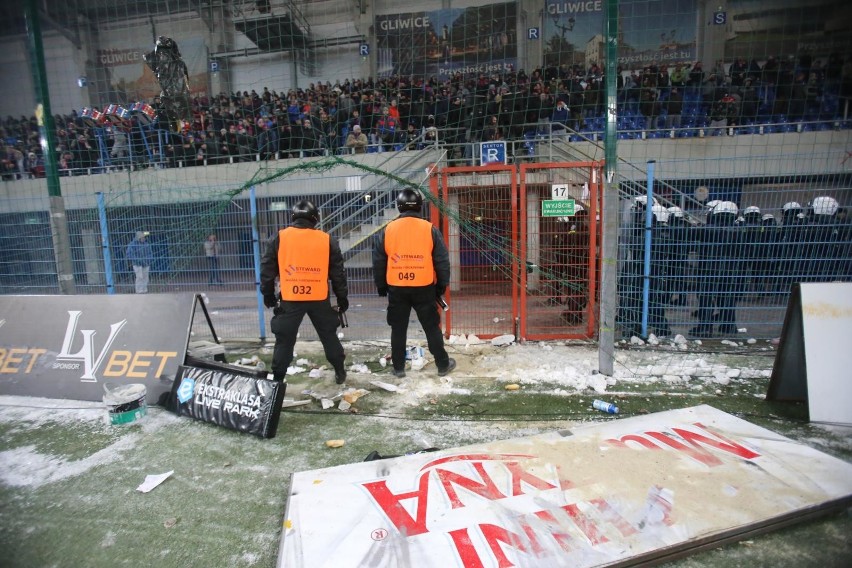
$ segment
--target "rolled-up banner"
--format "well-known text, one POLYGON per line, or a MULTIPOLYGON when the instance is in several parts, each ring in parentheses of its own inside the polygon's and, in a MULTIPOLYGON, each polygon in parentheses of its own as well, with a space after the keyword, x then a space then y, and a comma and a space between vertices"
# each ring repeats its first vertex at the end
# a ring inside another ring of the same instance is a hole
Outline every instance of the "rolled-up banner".
POLYGON ((219 364, 202 367, 182 365, 174 382, 173 399, 176 414, 208 422, 230 429, 266 438, 272 438, 276 435, 286 384, 255 376, 234 366, 219 364))

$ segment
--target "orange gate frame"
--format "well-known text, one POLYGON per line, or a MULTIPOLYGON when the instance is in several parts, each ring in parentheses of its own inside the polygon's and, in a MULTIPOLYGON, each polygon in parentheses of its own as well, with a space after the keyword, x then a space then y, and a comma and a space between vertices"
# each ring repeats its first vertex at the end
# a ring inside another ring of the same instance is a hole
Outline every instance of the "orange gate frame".
MULTIPOLYGON (((459 175, 507 174, 509 178, 511 233, 508 238, 511 243, 510 259, 511 271, 511 329, 499 330, 472 330, 476 335, 485 339, 504 333, 513 333, 518 340, 592 339, 596 336, 597 322, 597 299, 599 276, 599 261, 597 251, 600 236, 601 187, 603 171, 603 161, 585 161, 587 162, 533 163, 517 165, 494 165, 444 168, 432 171, 429 182, 430 192, 442 202, 448 203, 451 191, 465 189, 469 186, 454 186, 448 181, 452 176, 459 175), (525 244, 527 237, 527 180, 530 173, 546 170, 563 170, 572 168, 585 170, 584 174, 589 181, 589 240, 587 282, 586 324, 582 333, 530 333, 528 324, 527 299, 527 277, 526 264, 528 256, 525 244)), ((430 221, 441 230, 449 249, 450 245, 450 219, 437 208, 431 208, 430 221)), ((453 332, 453 308, 445 313, 445 336, 449 337, 453 332)), ((453 306, 452 293, 447 289, 447 300, 453 306)))
MULTIPOLYGON (((591 339, 596 336, 597 322, 597 297, 599 277, 599 256, 597 250, 600 234, 599 213, 601 209, 601 187, 603 171, 603 161, 587 161, 585 162, 527 163, 519 165, 520 171, 519 190, 520 219, 525 221, 520 223, 519 243, 527 243, 527 237, 527 182, 528 176, 535 171, 577 169, 587 170, 589 193, 589 247, 588 252, 586 318, 585 332, 581 334, 573 333, 531 333, 528 326, 529 320, 527 310, 527 270, 521 270, 519 328, 519 337, 524 340, 591 339)), ((527 258, 527 248, 521 247, 521 266, 526 266, 527 258)))
MULTIPOLYGON (((462 189, 461 187, 452 187, 449 181, 450 176, 465 174, 507 174, 509 178, 510 199, 511 243, 511 256, 513 283, 518 270, 517 262, 518 254, 517 239, 513 237, 518 234, 517 187, 517 170, 515 166, 507 165, 493 164, 485 166, 457 167, 447 167, 433 172, 430 178, 430 190, 432 194, 439 197, 443 203, 448 203, 450 191, 462 189)), ((517 336, 516 330, 519 296, 517 286, 513 285, 511 297, 510 329, 500 330, 505 333, 512 333, 517 336)), ((440 216, 440 212, 433 210, 431 217, 433 224, 439 227, 449 248, 450 244, 450 218, 446 215, 440 216)), ((449 337, 453 329, 453 308, 444 313, 445 319, 445 336, 449 337)), ((503 334, 499 331, 490 331, 481 330, 473 332, 479 337, 487 339, 503 334)), ((447 294, 447 301, 452 305, 452 293, 448 287, 447 294)))

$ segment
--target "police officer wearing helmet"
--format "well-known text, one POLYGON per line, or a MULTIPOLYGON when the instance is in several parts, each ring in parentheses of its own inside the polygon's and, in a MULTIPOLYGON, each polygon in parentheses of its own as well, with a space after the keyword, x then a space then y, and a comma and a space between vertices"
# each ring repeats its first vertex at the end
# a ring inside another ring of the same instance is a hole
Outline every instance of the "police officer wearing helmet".
POLYGON ((440 376, 444 376, 455 368, 457 362, 448 356, 444 344, 436 302, 437 297, 443 295, 450 281, 450 265, 448 252, 440 232, 428 221, 421 218, 423 199, 418 191, 408 188, 399 192, 397 199, 398 218, 390 222, 376 238, 372 258, 375 284, 379 295, 388 297, 387 321, 391 328, 391 352, 394 376, 405 377, 407 331, 410 314, 413 307, 426 336, 429 351, 433 356, 440 376))
POLYGON ((697 325, 689 331, 691 336, 705 338, 714 336, 714 323, 719 322, 718 333, 723 334, 737 334, 735 307, 738 297, 741 292, 739 246, 741 233, 735 225, 738 213, 738 205, 729 201, 720 201, 709 214, 706 225, 698 230, 698 263, 697 274, 699 282, 699 308, 696 314, 697 325))
POLYGON ((780 292, 785 293, 789 292, 793 283, 802 281, 804 274, 808 252, 806 246, 808 235, 803 207, 797 202, 791 201, 783 204, 782 211, 781 226, 779 230, 779 270, 780 292))
POLYGON ((742 212, 742 238, 741 245, 742 251, 740 255, 745 264, 747 280, 751 286, 751 291, 757 294, 762 293, 762 276, 761 272, 763 259, 761 243, 762 229, 761 222, 762 218, 760 208, 753 205, 745 208, 742 212))
POLYGON ((669 246, 667 255, 669 263, 669 287, 671 292, 670 303, 674 306, 687 305, 690 284, 688 276, 689 266, 689 256, 691 248, 691 242, 689 234, 690 225, 687 221, 683 210, 677 206, 672 206, 667 209, 669 213, 668 228, 668 240, 669 246))
POLYGON ((837 278, 849 278, 849 274, 843 274, 844 262, 844 245, 848 250, 849 235, 845 234, 845 228, 840 225, 837 220, 837 214, 839 207, 837 200, 829 196, 820 196, 813 199, 809 206, 812 216, 808 229, 808 236, 807 241, 810 245, 808 276, 810 280, 821 282, 831 281, 837 278))
POLYGON ((320 339, 327 359, 334 369, 336 384, 342 384, 346 378, 344 349, 337 335, 338 313, 330 304, 329 283, 337 299, 338 310, 343 313, 349 308, 347 280, 341 250, 336 238, 315 227, 319 220, 319 211, 313 203, 302 199, 292 208, 292 222, 271 240, 261 261, 261 289, 266 307, 275 309, 270 326, 276 338, 272 363, 273 379, 280 381, 284 379, 292 358, 299 328, 305 315, 309 317, 320 339), (279 282, 280 294, 275 291, 276 278, 279 282))

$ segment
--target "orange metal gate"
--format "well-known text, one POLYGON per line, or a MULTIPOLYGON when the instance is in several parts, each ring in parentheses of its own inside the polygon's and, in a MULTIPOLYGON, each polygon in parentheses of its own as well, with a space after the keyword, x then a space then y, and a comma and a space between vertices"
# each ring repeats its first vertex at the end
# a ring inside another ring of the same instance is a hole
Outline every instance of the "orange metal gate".
POLYGON ((526 269, 521 273, 519 294, 520 298, 519 337, 530 340, 591 338, 595 336, 597 311, 599 222, 602 165, 598 162, 522 164, 520 168, 519 192, 521 260, 526 269), (574 201, 574 213, 558 215, 557 204, 574 201))
POLYGON ((595 311, 598 277, 597 248, 600 241, 597 221, 600 203, 601 162, 584 162, 447 168, 433 174, 430 180, 431 193, 438 198, 438 211, 432 209, 432 220, 441 227, 450 253, 452 279, 448 295, 451 308, 446 314, 445 334, 474 334, 484 339, 510 333, 523 340, 594 338, 596 328, 595 311), (573 198, 587 213, 546 218, 542 213, 541 201, 573 198))
POLYGON ((446 313, 445 330, 447 334, 474 334, 483 338, 515 333, 518 308, 517 267, 518 253, 517 170, 512 166, 493 165, 477 167, 445 168, 432 178, 433 195, 440 195, 443 215, 441 227, 450 253, 451 267, 451 284, 449 294, 450 310, 446 313))

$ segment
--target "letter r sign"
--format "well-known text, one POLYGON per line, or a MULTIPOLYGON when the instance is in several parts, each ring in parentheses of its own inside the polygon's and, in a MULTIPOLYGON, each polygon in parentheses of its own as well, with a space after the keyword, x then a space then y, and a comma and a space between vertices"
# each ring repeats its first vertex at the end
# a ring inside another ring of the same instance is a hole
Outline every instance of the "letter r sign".
POLYGON ((532 28, 528 28, 528 40, 538 40, 539 38, 539 28, 537 27, 530 27, 532 28))
POLYGON ((496 164, 506 164, 506 146, 505 142, 480 142, 481 157, 480 161, 481 165, 496 164))
POLYGON ((365 43, 359 45, 359 52, 360 56, 365 57, 369 56, 369 45, 365 43))

